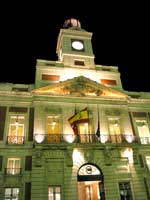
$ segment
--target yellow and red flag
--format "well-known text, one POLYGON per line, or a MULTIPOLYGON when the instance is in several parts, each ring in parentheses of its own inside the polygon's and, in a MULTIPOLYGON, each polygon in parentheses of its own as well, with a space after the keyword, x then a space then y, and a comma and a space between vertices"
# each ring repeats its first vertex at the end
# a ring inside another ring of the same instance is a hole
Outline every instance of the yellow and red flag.
POLYGON ((72 117, 71 116, 68 120, 71 126, 72 127, 75 134, 78 134, 78 127, 77 127, 79 123, 88 123, 89 121, 89 117, 88 113, 87 108, 86 108, 82 110, 77 113, 75 113, 72 117))

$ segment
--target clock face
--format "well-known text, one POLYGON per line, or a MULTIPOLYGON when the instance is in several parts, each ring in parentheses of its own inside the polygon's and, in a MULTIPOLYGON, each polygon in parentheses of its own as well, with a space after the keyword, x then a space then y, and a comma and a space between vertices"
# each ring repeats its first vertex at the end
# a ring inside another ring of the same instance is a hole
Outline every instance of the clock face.
POLYGON ((83 50, 84 46, 82 41, 80 41, 74 40, 73 42, 72 40, 72 45, 73 49, 78 50, 83 50))

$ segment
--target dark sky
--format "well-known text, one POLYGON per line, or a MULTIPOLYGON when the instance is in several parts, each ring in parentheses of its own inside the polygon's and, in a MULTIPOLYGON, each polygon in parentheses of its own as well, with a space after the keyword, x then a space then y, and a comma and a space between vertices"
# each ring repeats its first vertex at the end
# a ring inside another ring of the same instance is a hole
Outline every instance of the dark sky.
POLYGON ((92 40, 95 57, 95 63, 105 65, 118 65, 121 76, 124 90, 137 91, 145 91, 150 92, 149 73, 150 62, 149 49, 150 42, 149 41, 149 13, 146 5, 142 7, 136 3, 132 6, 126 5, 118 5, 118 7, 99 6, 96 11, 96 7, 91 7, 91 11, 85 9, 85 12, 77 12, 66 9, 68 11, 59 12, 59 11, 52 13, 51 8, 44 4, 31 8, 27 6, 18 5, 17 9, 14 4, 0 8, 5 11, 4 12, 1 17, 1 35, 0 39, 1 45, 1 62, 0 82, 22 83, 27 84, 34 83, 36 59, 57 60, 56 51, 56 44, 59 31, 62 27, 65 20, 71 17, 74 17, 79 19, 83 28, 90 32, 93 32, 93 36, 92 40))

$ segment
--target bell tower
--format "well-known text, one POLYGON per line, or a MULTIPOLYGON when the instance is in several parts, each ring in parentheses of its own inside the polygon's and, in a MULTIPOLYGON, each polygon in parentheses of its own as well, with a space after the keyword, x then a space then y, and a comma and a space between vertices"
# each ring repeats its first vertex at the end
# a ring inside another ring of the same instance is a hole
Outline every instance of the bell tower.
POLYGON ((92 33, 88 32, 85 30, 81 28, 81 23, 76 19, 72 18, 65 21, 62 29, 60 30, 57 42, 57 45, 56 52, 58 56, 58 60, 62 62, 65 66, 70 67, 94 69, 95 67, 94 59, 95 57, 93 53, 91 38, 92 38, 92 33))

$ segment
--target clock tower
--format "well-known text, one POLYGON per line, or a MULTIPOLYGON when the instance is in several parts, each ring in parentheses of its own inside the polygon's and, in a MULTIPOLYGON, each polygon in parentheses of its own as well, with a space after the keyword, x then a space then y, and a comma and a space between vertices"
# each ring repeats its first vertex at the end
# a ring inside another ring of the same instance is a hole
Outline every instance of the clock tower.
POLYGON ((57 47, 56 52, 58 56, 58 60, 64 64, 64 66, 71 67, 94 69, 95 68, 94 57, 91 40, 92 36, 92 33, 85 31, 87 30, 82 29, 79 20, 71 18, 71 19, 66 20, 64 23, 63 29, 61 29, 58 38, 57 43, 57 47))

